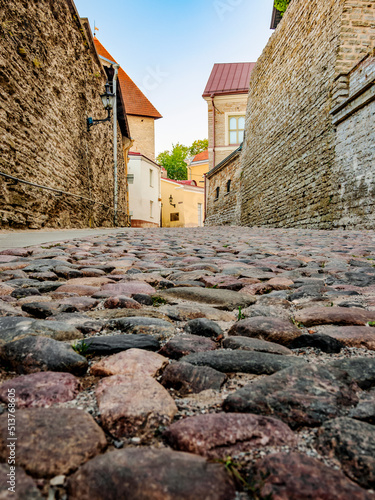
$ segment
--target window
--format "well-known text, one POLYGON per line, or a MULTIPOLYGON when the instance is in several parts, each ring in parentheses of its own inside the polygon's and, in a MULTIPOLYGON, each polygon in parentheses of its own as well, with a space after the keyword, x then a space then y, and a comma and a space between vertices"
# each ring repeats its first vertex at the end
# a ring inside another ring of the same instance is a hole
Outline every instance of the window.
POLYGON ((215 191, 216 194, 215 199, 216 201, 219 197, 220 191, 220 187, 217 187, 215 191))
POLYGON ((231 189, 231 180, 228 180, 226 184, 226 192, 229 193, 231 189))
POLYGON ((243 142, 244 136, 245 120, 245 116, 229 116, 229 145, 241 144, 243 142))
POLYGON ((153 206, 154 202, 152 201, 150 201, 150 218, 153 218, 153 206))
POLYGON ((153 171, 151 168, 149 171, 150 187, 153 187, 153 171))
POLYGON ((179 213, 171 213, 170 216, 170 221, 173 222, 179 221, 179 213))

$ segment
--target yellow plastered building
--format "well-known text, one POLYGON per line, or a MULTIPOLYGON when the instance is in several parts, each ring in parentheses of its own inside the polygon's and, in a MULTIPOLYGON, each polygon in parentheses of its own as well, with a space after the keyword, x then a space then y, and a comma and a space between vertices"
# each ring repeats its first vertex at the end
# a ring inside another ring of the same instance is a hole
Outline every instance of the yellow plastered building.
POLYGON ((161 197, 162 201, 161 216, 161 221, 162 227, 202 227, 204 215, 204 188, 197 185, 196 181, 192 180, 180 181, 173 180, 166 177, 166 171, 163 169, 161 180, 161 197))
POLYGON ((198 187, 204 187, 205 177, 204 179, 205 174, 209 171, 209 154, 208 149, 196 155, 195 156, 190 163, 187 168, 188 172, 188 179, 196 182, 198 187))

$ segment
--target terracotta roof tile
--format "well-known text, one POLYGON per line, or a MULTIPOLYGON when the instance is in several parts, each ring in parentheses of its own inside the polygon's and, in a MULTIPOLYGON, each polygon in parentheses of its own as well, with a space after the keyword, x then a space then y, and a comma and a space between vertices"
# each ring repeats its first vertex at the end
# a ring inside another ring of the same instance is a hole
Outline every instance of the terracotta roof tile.
MULTIPOLYGON (((145 116, 157 119, 161 118, 162 116, 121 67, 120 66, 118 75, 119 83, 122 93, 124 97, 126 112, 129 115, 145 116)), ((117 63, 111 55, 103 46, 95 36, 94 41, 96 49, 99 55, 117 63)))
POLYGON ((105 58, 110 60, 118 64, 116 60, 113 57, 104 47, 94 35, 94 43, 99 56, 105 57, 105 58))
POLYGON ((254 68, 256 63, 233 63, 215 64, 213 68, 202 97, 207 97, 211 95, 239 93, 246 93, 248 92, 251 73, 254 68))
POLYGON ((204 161, 209 159, 209 155, 208 150, 206 150, 196 155, 195 156, 192 161, 191 163, 197 162, 204 161))

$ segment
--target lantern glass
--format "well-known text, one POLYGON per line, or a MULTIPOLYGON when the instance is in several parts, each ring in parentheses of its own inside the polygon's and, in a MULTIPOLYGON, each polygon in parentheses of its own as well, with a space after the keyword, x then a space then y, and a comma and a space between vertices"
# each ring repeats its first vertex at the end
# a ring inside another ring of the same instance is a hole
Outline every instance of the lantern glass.
POLYGON ((104 108, 104 109, 108 109, 112 107, 110 104, 110 96, 107 94, 103 94, 99 97, 101 97, 104 108))
POLYGON ((114 99, 115 95, 114 94, 110 92, 110 85, 108 81, 107 82, 105 86, 105 94, 103 94, 100 96, 102 100, 104 108, 107 110, 110 109, 112 109, 114 105, 114 99))

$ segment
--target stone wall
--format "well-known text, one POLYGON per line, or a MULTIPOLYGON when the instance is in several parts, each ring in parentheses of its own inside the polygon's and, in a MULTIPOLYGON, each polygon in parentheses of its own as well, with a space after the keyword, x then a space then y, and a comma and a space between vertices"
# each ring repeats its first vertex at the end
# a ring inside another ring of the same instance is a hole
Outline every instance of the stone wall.
MULTIPOLYGON (((104 118, 105 114, 99 94, 104 90, 105 77, 92 42, 91 35, 86 32, 71 0, 16 0, 12 1, 0 0, 0 171, 4 173, 30 182, 75 194, 96 201, 92 202, 19 183, 13 183, 0 176, 0 228, 15 227, 33 228, 48 227, 75 227, 113 225, 113 161, 112 126, 109 122, 95 126, 87 133, 86 117, 104 118)), ((123 139, 119 133, 118 139, 119 185, 119 210, 126 209, 126 180, 123 151, 123 139)), ((119 224, 124 223, 124 217, 120 213, 119 224)))
POLYGON ((331 112, 334 124, 337 128, 335 147, 335 161, 332 169, 336 180, 337 189, 333 196, 333 203, 341 208, 340 227, 375 228, 375 54, 367 57, 347 75, 347 98, 334 108, 331 112))
POLYGON ((340 34, 340 41, 337 60, 336 73, 346 73, 350 71, 356 63, 369 53, 375 44, 375 2, 372 0, 345 0, 343 7, 342 20, 340 34))
POLYGON ((208 174, 206 179, 206 213, 205 226, 226 225, 238 225, 240 212, 241 171, 240 166, 241 160, 240 151, 231 155, 231 158, 218 165, 214 172, 208 174), (226 190, 230 179, 230 191, 226 190), (216 196, 218 186, 219 188, 219 197, 216 196))
MULTIPOLYGON (((281 22, 263 52, 251 77, 246 122, 246 138, 242 159, 243 178, 241 224, 249 225, 329 228, 342 225, 342 214, 345 208, 344 198, 339 199, 337 195, 339 189, 336 147, 344 142, 336 137, 336 130, 330 110, 348 97, 348 81, 346 73, 375 45, 375 3, 358 0, 292 0, 281 22)), ((373 123, 366 122, 363 127, 369 131, 373 123)))

